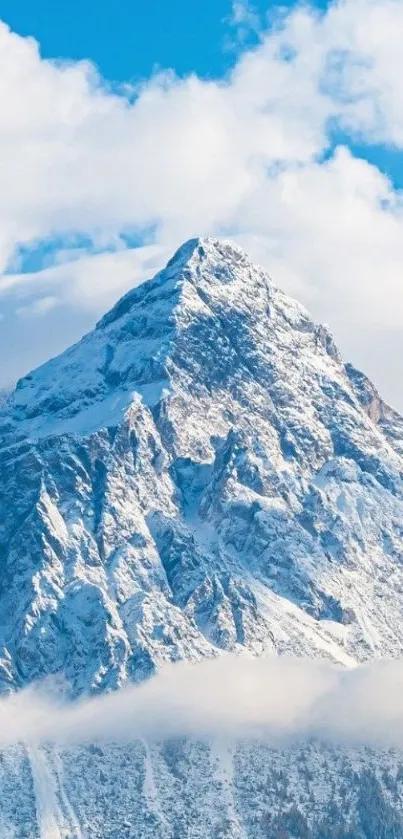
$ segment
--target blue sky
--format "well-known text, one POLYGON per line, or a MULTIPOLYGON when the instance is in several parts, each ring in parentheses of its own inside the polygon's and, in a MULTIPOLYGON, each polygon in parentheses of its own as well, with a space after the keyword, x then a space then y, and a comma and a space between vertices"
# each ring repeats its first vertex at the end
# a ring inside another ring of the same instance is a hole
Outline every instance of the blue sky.
POLYGON ((20 34, 34 34, 41 44, 43 55, 47 57, 61 56, 78 59, 91 57, 105 77, 122 81, 150 76, 155 66, 174 67, 179 74, 195 71, 203 76, 222 75, 232 60, 231 54, 223 48, 224 36, 231 13, 231 3, 226 0, 213 0, 192 4, 185 0, 134 2, 130 0, 120 0, 116 3, 72 0, 68 3, 57 4, 47 0, 38 0, 34 4, 28 0, 6 0, 1 4, 2 16, 20 34))
MULTIPOLYGON (((194 4, 184 0, 172 0, 168 3, 161 0, 118 0, 117 4, 105 0, 71 0, 67 3, 55 3, 51 0, 1 0, 0 16, 14 30, 22 35, 35 37, 40 43, 42 57, 93 61, 104 78, 114 82, 139 81, 149 77, 159 68, 172 68, 181 76, 194 72, 204 78, 222 78, 231 70, 241 50, 256 43, 256 35, 250 31, 238 43, 234 33, 232 0, 207 0, 194 4)), ((379 167, 400 189, 403 185, 403 161, 401 151, 391 146, 363 143, 359 137, 353 138, 338 134, 338 139, 346 140, 357 155, 362 156, 379 167)), ((292 0, 284 0, 280 3, 256 0, 250 7, 262 25, 278 6, 289 8, 298 5, 292 0)), ((322 12, 328 5, 327 0, 314 0, 313 6, 322 12)))
POLYGON ((372 374, 390 400, 403 406, 399 383, 403 373, 403 307, 402 284, 403 244, 403 108, 400 74, 403 13, 402 0, 349 0, 313 6, 282 3, 282 12, 266 0, 214 0, 193 4, 183 0, 109 3, 90 0, 56 4, 47 0, 1 0, 0 17, 11 28, 0 27, 0 353, 9 361, 0 373, 0 385, 9 382, 81 336, 117 297, 158 269, 178 245, 189 236, 210 234, 234 238, 271 272, 275 280, 331 326, 345 355, 372 374))
MULTIPOLYGON (((221 76, 233 62, 234 53, 225 48, 232 8, 231 0, 197 0, 193 4, 187 0, 118 0, 114 3, 104 0, 74 0, 58 3, 49 0, 2 0, 0 7, 1 17, 16 31, 24 35, 33 35, 39 40, 44 57, 61 57, 80 59, 91 58, 106 78, 124 81, 133 78, 148 77, 156 66, 174 68, 180 75, 193 71, 204 76, 221 76)), ((258 0, 253 7, 264 16, 267 12, 270 4, 258 0)))
MULTIPOLYGON (((207 0, 193 4, 183 0, 137 2, 133 0, 120 0, 112 5, 108 0, 74 0, 57 4, 50 0, 1 0, 0 17, 15 31, 24 36, 33 36, 40 43, 42 57, 52 59, 92 60, 104 78, 116 82, 138 81, 150 77, 157 68, 172 68, 181 76, 194 72, 203 78, 222 78, 231 70, 241 50, 256 43, 256 33, 249 31, 239 43, 234 35, 232 0, 207 0)), ((403 185, 403 161, 401 151, 390 144, 364 143, 360 137, 351 138, 339 133, 337 139, 347 140, 354 153, 367 159, 379 167, 400 189, 403 185)), ((256 0, 250 7, 262 26, 277 7, 292 8, 299 5, 292 0, 284 0, 280 3, 256 0)), ((328 0, 316 0, 310 5, 321 11, 327 8, 328 0)))
MULTIPOLYGON (((183 0, 172 0, 168 3, 161 0, 120 0, 115 4, 102 0, 71 0, 67 3, 55 3, 51 0, 1 0, 0 15, 15 31, 23 35, 35 37, 40 44, 43 57, 81 60, 90 58, 106 79, 119 82, 136 81, 147 78, 158 68, 173 68, 180 76, 193 72, 204 78, 221 78, 230 70, 245 43, 236 44, 232 22, 232 0, 207 0, 193 4, 183 0)), ((399 186, 403 186, 403 170, 401 154, 390 147, 362 144, 359 140, 350 143, 356 152, 374 162, 399 186)), ((256 0, 251 7, 262 22, 280 3, 256 0)), ((321 10, 327 7, 327 0, 320 0, 312 5, 321 10)), ((246 41, 250 46, 256 42, 255 35, 249 31, 246 41)), ((281 6, 292 8, 293 0, 281 0, 281 6)))

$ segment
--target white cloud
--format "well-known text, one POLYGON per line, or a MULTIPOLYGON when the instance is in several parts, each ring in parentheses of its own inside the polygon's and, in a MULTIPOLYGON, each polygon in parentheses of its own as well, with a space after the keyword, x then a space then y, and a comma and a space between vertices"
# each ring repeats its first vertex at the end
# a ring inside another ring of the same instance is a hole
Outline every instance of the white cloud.
POLYGON ((129 287, 137 285, 149 276, 154 276, 161 264, 171 256, 170 250, 158 245, 151 245, 131 249, 127 249, 90 255, 83 255, 72 261, 68 259, 38 272, 6 275, 2 280, 2 295, 16 295, 19 299, 30 298, 34 292, 46 295, 17 308, 17 313, 22 314, 30 313, 37 314, 47 312, 56 305, 69 304, 86 308, 93 312, 111 304, 129 287), (57 292, 57 298, 49 294, 52 289, 57 292))
POLYGON ((231 22, 236 26, 245 24, 253 26, 257 21, 257 17, 256 13, 251 6, 248 0, 233 0, 232 9, 231 22))
MULTIPOLYGON (((347 352, 371 370, 377 362, 372 347, 388 329, 399 329, 403 322, 401 267, 403 260, 403 205, 401 196, 378 169, 341 147, 329 156, 330 130, 335 124, 368 142, 389 143, 403 150, 403 108, 399 69, 403 24, 403 7, 400 0, 341 0, 323 13, 304 7, 279 16, 268 32, 261 32, 257 46, 241 55, 226 81, 203 81, 194 76, 179 80, 172 72, 157 75, 138 88, 118 95, 107 88, 89 63, 62 64, 41 60, 36 44, 0 26, 0 273, 14 260, 18 247, 51 237, 83 234, 104 247, 115 246, 123 233, 147 232, 148 248, 93 256, 83 255, 35 274, 2 276, 0 293, 16 296, 16 308, 42 308, 30 298, 36 295, 100 312, 114 297, 151 274, 180 242, 190 236, 210 233, 234 237, 268 268, 276 282, 298 295, 320 317, 329 322, 347 352), (365 353, 361 352, 356 320, 366 332, 365 353)), ((235 2, 232 15, 239 25, 251 24, 251 6, 235 2)), ((381 377, 390 349, 383 338, 381 377)), ((402 353, 394 352, 392 361, 397 379, 402 353)), ((387 394, 399 402, 400 387, 387 394)), ((60 253, 56 261, 67 260, 69 253, 60 253)))
POLYGON ((58 305, 58 298, 49 295, 44 297, 40 297, 36 299, 31 303, 17 308, 16 314, 22 317, 36 317, 45 315, 58 305))
POLYGON ((245 42, 250 34, 259 35, 261 31, 261 23, 259 15, 251 4, 246 0, 233 0, 232 7, 232 12, 229 21, 236 33, 238 43, 245 42))
POLYGON ((128 742, 145 737, 154 740, 180 736, 194 736, 198 738, 258 738, 274 745, 291 744, 306 737, 317 737, 328 742, 354 746, 369 745, 382 748, 403 748, 403 712, 401 704, 403 681, 403 661, 381 661, 347 670, 317 661, 279 657, 260 659, 229 655, 215 660, 194 664, 183 663, 168 666, 158 675, 140 686, 131 686, 112 694, 69 704, 48 699, 43 688, 31 688, 0 701, 0 746, 47 741, 69 744, 118 741, 128 742))

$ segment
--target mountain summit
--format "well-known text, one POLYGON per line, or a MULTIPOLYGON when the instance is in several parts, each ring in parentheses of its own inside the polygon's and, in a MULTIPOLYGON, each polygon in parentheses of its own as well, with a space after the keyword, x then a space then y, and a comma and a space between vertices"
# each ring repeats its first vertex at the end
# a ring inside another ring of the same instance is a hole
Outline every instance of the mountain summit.
MULTIPOLYGON (((0 679, 3 691, 14 690, 50 675, 63 674, 73 695, 120 687, 128 681, 145 679, 164 662, 223 655, 229 651, 315 656, 347 666, 382 655, 395 656, 402 654, 403 597, 403 419, 385 404, 365 375, 344 363, 328 329, 314 323, 304 308, 277 289, 263 269, 254 266, 238 247, 211 239, 198 239, 185 243, 157 276, 125 295, 82 341, 19 381, 15 391, 0 409, 1 473, 0 679)), ((240 832, 232 816, 230 836, 258 837, 272 833, 240 832)), ((149 836, 143 822, 139 833, 116 832, 117 836, 149 836)), ((149 833, 154 836, 200 835, 174 832, 170 831, 149 833)), ((89 835, 113 837, 113 832, 97 833, 92 820, 89 835)), ((300 836, 294 831, 275 835, 300 836)))

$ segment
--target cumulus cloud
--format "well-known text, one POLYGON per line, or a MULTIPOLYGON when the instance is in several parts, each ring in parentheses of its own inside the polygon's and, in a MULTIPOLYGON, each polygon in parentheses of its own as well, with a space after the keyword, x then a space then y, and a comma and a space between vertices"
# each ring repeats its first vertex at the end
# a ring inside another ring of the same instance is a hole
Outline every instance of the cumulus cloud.
MULTIPOLYGON (((0 266, 0 293, 16 300, 16 309, 39 313, 42 304, 31 301, 21 304, 21 296, 58 299, 58 305, 81 306, 97 314, 120 293, 151 275, 184 238, 211 233, 234 238, 267 267, 277 283, 301 298, 318 317, 329 322, 347 353, 371 370, 377 362, 381 376, 391 350, 383 333, 402 327, 401 267, 403 259, 403 196, 379 169, 348 150, 349 141, 390 145, 403 152, 403 103, 398 72, 403 31, 403 7, 400 0, 340 0, 321 13, 309 6, 273 13, 254 47, 245 47, 225 80, 202 80, 193 74, 180 79, 171 71, 159 73, 135 88, 111 89, 89 62, 63 63, 42 60, 38 45, 0 25, 0 266), (62 245, 51 266, 33 274, 4 273, 18 262, 19 249, 56 236, 61 240, 82 235, 89 241, 88 251, 72 253, 62 245), (126 249, 124 243, 134 237, 148 243, 140 249, 126 249), (366 332, 365 351, 361 351, 357 320, 366 332), (335 132, 344 139, 334 149, 335 132)), ((235 1, 232 16, 237 26, 257 26, 252 5, 235 1)), ((396 380, 403 354, 393 352, 392 363, 396 380)), ((397 386, 390 397, 400 400, 397 386)))
POLYGON ((71 745, 99 742, 127 742, 143 738, 151 740, 187 736, 210 739, 222 737, 233 739, 257 738, 273 745, 291 745, 308 737, 317 737, 327 742, 355 746, 365 745, 403 748, 403 712, 401 701, 403 682, 403 665, 401 661, 378 662, 346 670, 310 660, 276 657, 257 659, 235 656, 227 656, 201 663, 169 665, 158 675, 140 686, 131 686, 116 693, 67 705, 50 701, 39 690, 31 689, 0 701, 0 747, 4 748, 19 742, 30 744, 48 741, 71 745))

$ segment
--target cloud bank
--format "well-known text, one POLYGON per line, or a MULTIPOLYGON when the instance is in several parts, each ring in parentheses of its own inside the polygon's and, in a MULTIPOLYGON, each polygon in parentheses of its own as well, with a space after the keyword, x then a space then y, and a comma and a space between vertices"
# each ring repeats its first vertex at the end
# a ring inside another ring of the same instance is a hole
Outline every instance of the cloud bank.
POLYGON ((225 656, 213 661, 168 666, 157 676, 140 686, 132 686, 109 695, 68 704, 51 702, 40 690, 30 689, 0 701, 0 749, 22 742, 31 745, 46 741, 70 746, 99 742, 128 742, 144 738, 152 741, 175 737, 242 739, 256 738, 275 746, 290 746, 312 736, 333 744, 403 749, 403 661, 378 662, 346 670, 310 660, 283 658, 252 659, 238 656, 225 656))

